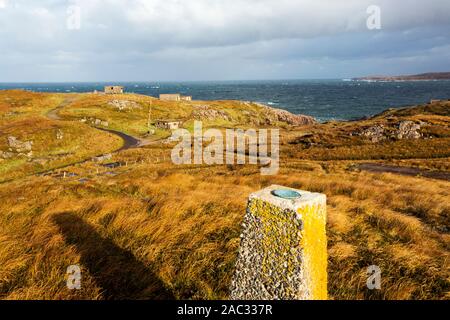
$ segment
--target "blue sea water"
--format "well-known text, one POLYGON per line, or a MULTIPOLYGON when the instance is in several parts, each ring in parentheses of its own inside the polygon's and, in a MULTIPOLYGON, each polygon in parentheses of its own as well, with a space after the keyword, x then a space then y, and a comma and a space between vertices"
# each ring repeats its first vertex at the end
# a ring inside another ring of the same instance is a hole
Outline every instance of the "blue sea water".
MULTIPOLYGON (((224 81, 202 82, 137 82, 107 83, 125 86, 126 91, 158 97, 160 93, 180 93, 193 96, 194 100, 218 100, 231 99, 260 102, 275 107, 287 110, 296 114, 305 114, 313 116, 320 121, 356 119, 376 114, 388 108, 401 107, 426 103, 433 99, 450 99, 450 81, 376 82, 350 81, 344 80, 278 80, 274 81, 224 81)), ((94 90, 103 90, 105 83, 0 83, 0 90, 18 88, 41 92, 90 92, 94 90)))

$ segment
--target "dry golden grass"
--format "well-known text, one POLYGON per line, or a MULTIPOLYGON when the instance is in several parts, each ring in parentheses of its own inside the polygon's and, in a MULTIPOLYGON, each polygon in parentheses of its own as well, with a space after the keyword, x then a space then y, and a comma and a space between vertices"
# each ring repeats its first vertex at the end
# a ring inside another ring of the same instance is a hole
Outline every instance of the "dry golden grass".
POLYGON ((87 125, 77 122, 60 121, 49 119, 45 114, 63 104, 65 100, 69 98, 73 99, 73 95, 61 95, 34 93, 23 91, 0 91, 0 151, 9 151, 7 138, 13 136, 22 141, 33 141, 33 156, 31 160, 25 156, 15 156, 9 159, 0 159, 0 182, 22 177, 79 162, 97 155, 113 151, 120 148, 122 140, 114 135, 94 129, 87 125), (64 136, 61 141, 56 138, 58 132, 62 132, 64 136))
MULTIPOLYGON (((203 299, 226 298, 239 242, 240 223, 245 210, 247 194, 273 183, 325 193, 329 196, 328 222, 330 294, 333 299, 357 299, 374 298, 397 299, 443 299, 448 289, 448 253, 449 235, 438 228, 444 225, 448 227, 449 197, 449 183, 416 178, 356 173, 350 175, 344 172, 324 173, 319 170, 288 169, 273 177, 261 177, 257 168, 248 166, 229 168, 220 166, 180 168, 166 163, 155 164, 145 163, 122 168, 121 174, 114 177, 99 176, 84 184, 75 181, 56 181, 51 178, 34 178, 0 187, 0 193, 6 196, 0 207, 0 211, 9 213, 1 216, 2 254, 2 284, 0 291, 5 299, 28 298, 93 299, 133 297, 138 298, 162 298, 166 297, 203 299), (86 280, 83 289, 75 292, 67 290, 64 285, 64 270, 68 265, 82 263, 86 280), (373 292, 365 288, 365 269, 372 264, 378 264, 383 270, 382 290, 373 292), (143 288, 132 286, 121 293, 112 283, 128 283, 135 268, 145 270, 140 273, 143 288), (104 249, 109 249, 109 244, 98 246, 105 241, 113 242, 112 258, 105 258, 104 249), (96 234, 94 240, 86 239, 81 234, 87 232, 96 234), (96 260, 104 261, 101 267, 95 266, 96 260), (70 222, 83 227, 71 229, 70 222), (67 219, 69 226, 63 225, 67 219)), ((151 157, 145 149, 126 152, 150 161, 151 157)), ((83 173, 82 165, 78 172, 83 173)))
MULTIPOLYGON (((243 218, 249 193, 272 184, 277 184, 327 194, 328 201, 329 294, 331 299, 448 299, 450 286, 449 258, 450 230, 450 182, 424 178, 372 173, 349 170, 352 164, 361 160, 360 149, 348 150, 348 158, 344 160, 317 160, 297 145, 287 143, 291 138, 313 130, 329 138, 328 143, 337 145, 352 144, 342 134, 340 126, 327 125, 282 131, 283 146, 280 172, 274 176, 261 176, 257 166, 175 166, 169 161, 170 146, 158 144, 139 149, 127 150, 114 155, 113 161, 122 161, 129 164, 116 169, 106 169, 90 161, 64 169, 79 174, 74 178, 28 177, 0 184, 0 299, 168 299, 226 299, 239 244, 240 224, 243 218), (65 283, 66 267, 80 263, 83 272, 82 290, 67 290, 65 283), (382 290, 369 291, 366 287, 366 270, 369 265, 379 265, 382 271, 382 290), (79 178, 88 178, 86 183, 79 182, 79 178), (107 175, 108 170, 117 175, 107 175)), ((429 160, 416 158, 403 160, 393 157, 393 163, 431 168, 448 168, 445 158, 429 160)), ((330 153, 329 146, 318 146, 325 154, 330 153)), ((371 148, 372 144, 359 141, 362 147, 371 148)), ((386 143, 384 151, 397 148, 386 143)), ((448 148, 438 155, 448 153, 448 148)))

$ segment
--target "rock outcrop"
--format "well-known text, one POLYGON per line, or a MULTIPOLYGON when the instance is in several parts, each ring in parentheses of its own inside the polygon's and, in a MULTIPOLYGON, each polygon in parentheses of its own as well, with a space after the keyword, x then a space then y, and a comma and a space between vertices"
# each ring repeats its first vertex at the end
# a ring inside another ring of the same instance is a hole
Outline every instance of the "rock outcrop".
POLYGON ((85 123, 89 123, 91 125, 98 126, 109 127, 109 123, 110 122, 95 118, 84 118, 80 120, 80 122, 85 123))
POLYGON ((297 115, 285 110, 274 108, 261 104, 256 104, 265 109, 266 124, 270 125, 274 125, 278 122, 284 122, 290 125, 296 126, 300 126, 316 124, 317 122, 313 117, 304 115, 297 115))
POLYGON ((214 109, 208 106, 204 105, 205 106, 195 106, 192 115, 193 118, 199 120, 211 120, 222 119, 227 121, 231 121, 232 119, 230 115, 224 111, 214 109))
POLYGON ((14 157, 15 155, 14 153, 6 151, 7 152, 3 151, 0 151, 0 158, 3 159, 10 159, 14 157))
POLYGON ((112 106, 120 111, 131 110, 137 109, 141 110, 142 108, 143 107, 134 101, 124 100, 113 100, 109 102, 108 101, 108 105, 112 106))
POLYGON ((413 121, 400 121, 394 128, 386 126, 382 124, 377 124, 373 126, 366 128, 361 131, 356 133, 355 135, 365 137, 369 139, 374 143, 389 139, 393 140, 414 139, 419 139, 424 136, 420 133, 420 130, 425 123, 421 122, 417 123, 413 121))
POLYGON ((397 139, 418 139, 422 137, 422 134, 418 131, 422 128, 420 127, 424 124, 417 124, 412 121, 401 121, 399 125, 397 133, 397 139))
POLYGON ((15 152, 20 153, 28 152, 32 151, 33 142, 31 141, 22 142, 15 137, 14 136, 10 136, 6 139, 8 139, 8 143, 9 147, 15 151, 15 152))
POLYGON ((0 157, 4 159, 8 159, 12 158, 16 156, 25 156, 29 158, 33 157, 32 145, 33 147, 33 142, 31 141, 21 141, 15 137, 13 136, 12 136, 7 137, 7 138, 9 149, 8 151, 0 151, 0 157))
POLYGON ((95 162, 101 162, 109 160, 113 159, 112 158, 112 154, 103 154, 105 155, 98 156, 93 158, 92 160, 95 162))
POLYGON ((374 143, 376 143, 384 140, 387 138, 385 134, 385 129, 384 125, 376 125, 371 127, 370 127, 362 131, 360 135, 366 137, 372 141, 374 143))

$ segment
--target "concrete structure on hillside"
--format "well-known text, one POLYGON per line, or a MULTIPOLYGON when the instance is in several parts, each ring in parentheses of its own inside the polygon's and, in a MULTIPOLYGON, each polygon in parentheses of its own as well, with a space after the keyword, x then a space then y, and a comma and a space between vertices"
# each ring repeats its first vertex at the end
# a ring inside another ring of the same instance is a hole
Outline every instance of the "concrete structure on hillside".
POLYGON ((122 86, 105 86, 104 89, 105 94, 123 94, 124 92, 124 87, 122 86))
POLYGON ((232 300, 327 300, 327 250, 326 227, 326 198, 325 194, 313 193, 274 185, 250 195, 246 213, 242 227, 241 241, 237 260, 235 273, 231 283, 230 296, 232 300))
POLYGON ((190 96, 183 96, 180 94, 160 94, 159 98, 161 99, 159 100, 170 101, 192 101, 192 97, 190 96))
POLYGON ((176 120, 157 120, 155 124, 156 127, 160 129, 167 130, 175 130, 179 129, 182 123, 182 121, 176 120))

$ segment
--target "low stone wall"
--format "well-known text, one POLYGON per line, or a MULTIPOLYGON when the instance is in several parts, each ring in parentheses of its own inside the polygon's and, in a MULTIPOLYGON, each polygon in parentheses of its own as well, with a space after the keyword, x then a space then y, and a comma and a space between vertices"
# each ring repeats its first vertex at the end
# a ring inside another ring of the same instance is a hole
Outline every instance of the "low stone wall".
POLYGON ((274 185, 250 195, 246 214, 244 220, 240 248, 236 265, 235 275, 232 281, 230 299, 235 300, 271 300, 275 299, 288 300, 322 300, 327 299, 327 259, 326 222, 326 195, 296 190, 274 185), (295 199, 286 199, 275 196, 273 192, 280 189, 297 191, 302 197, 295 199))

